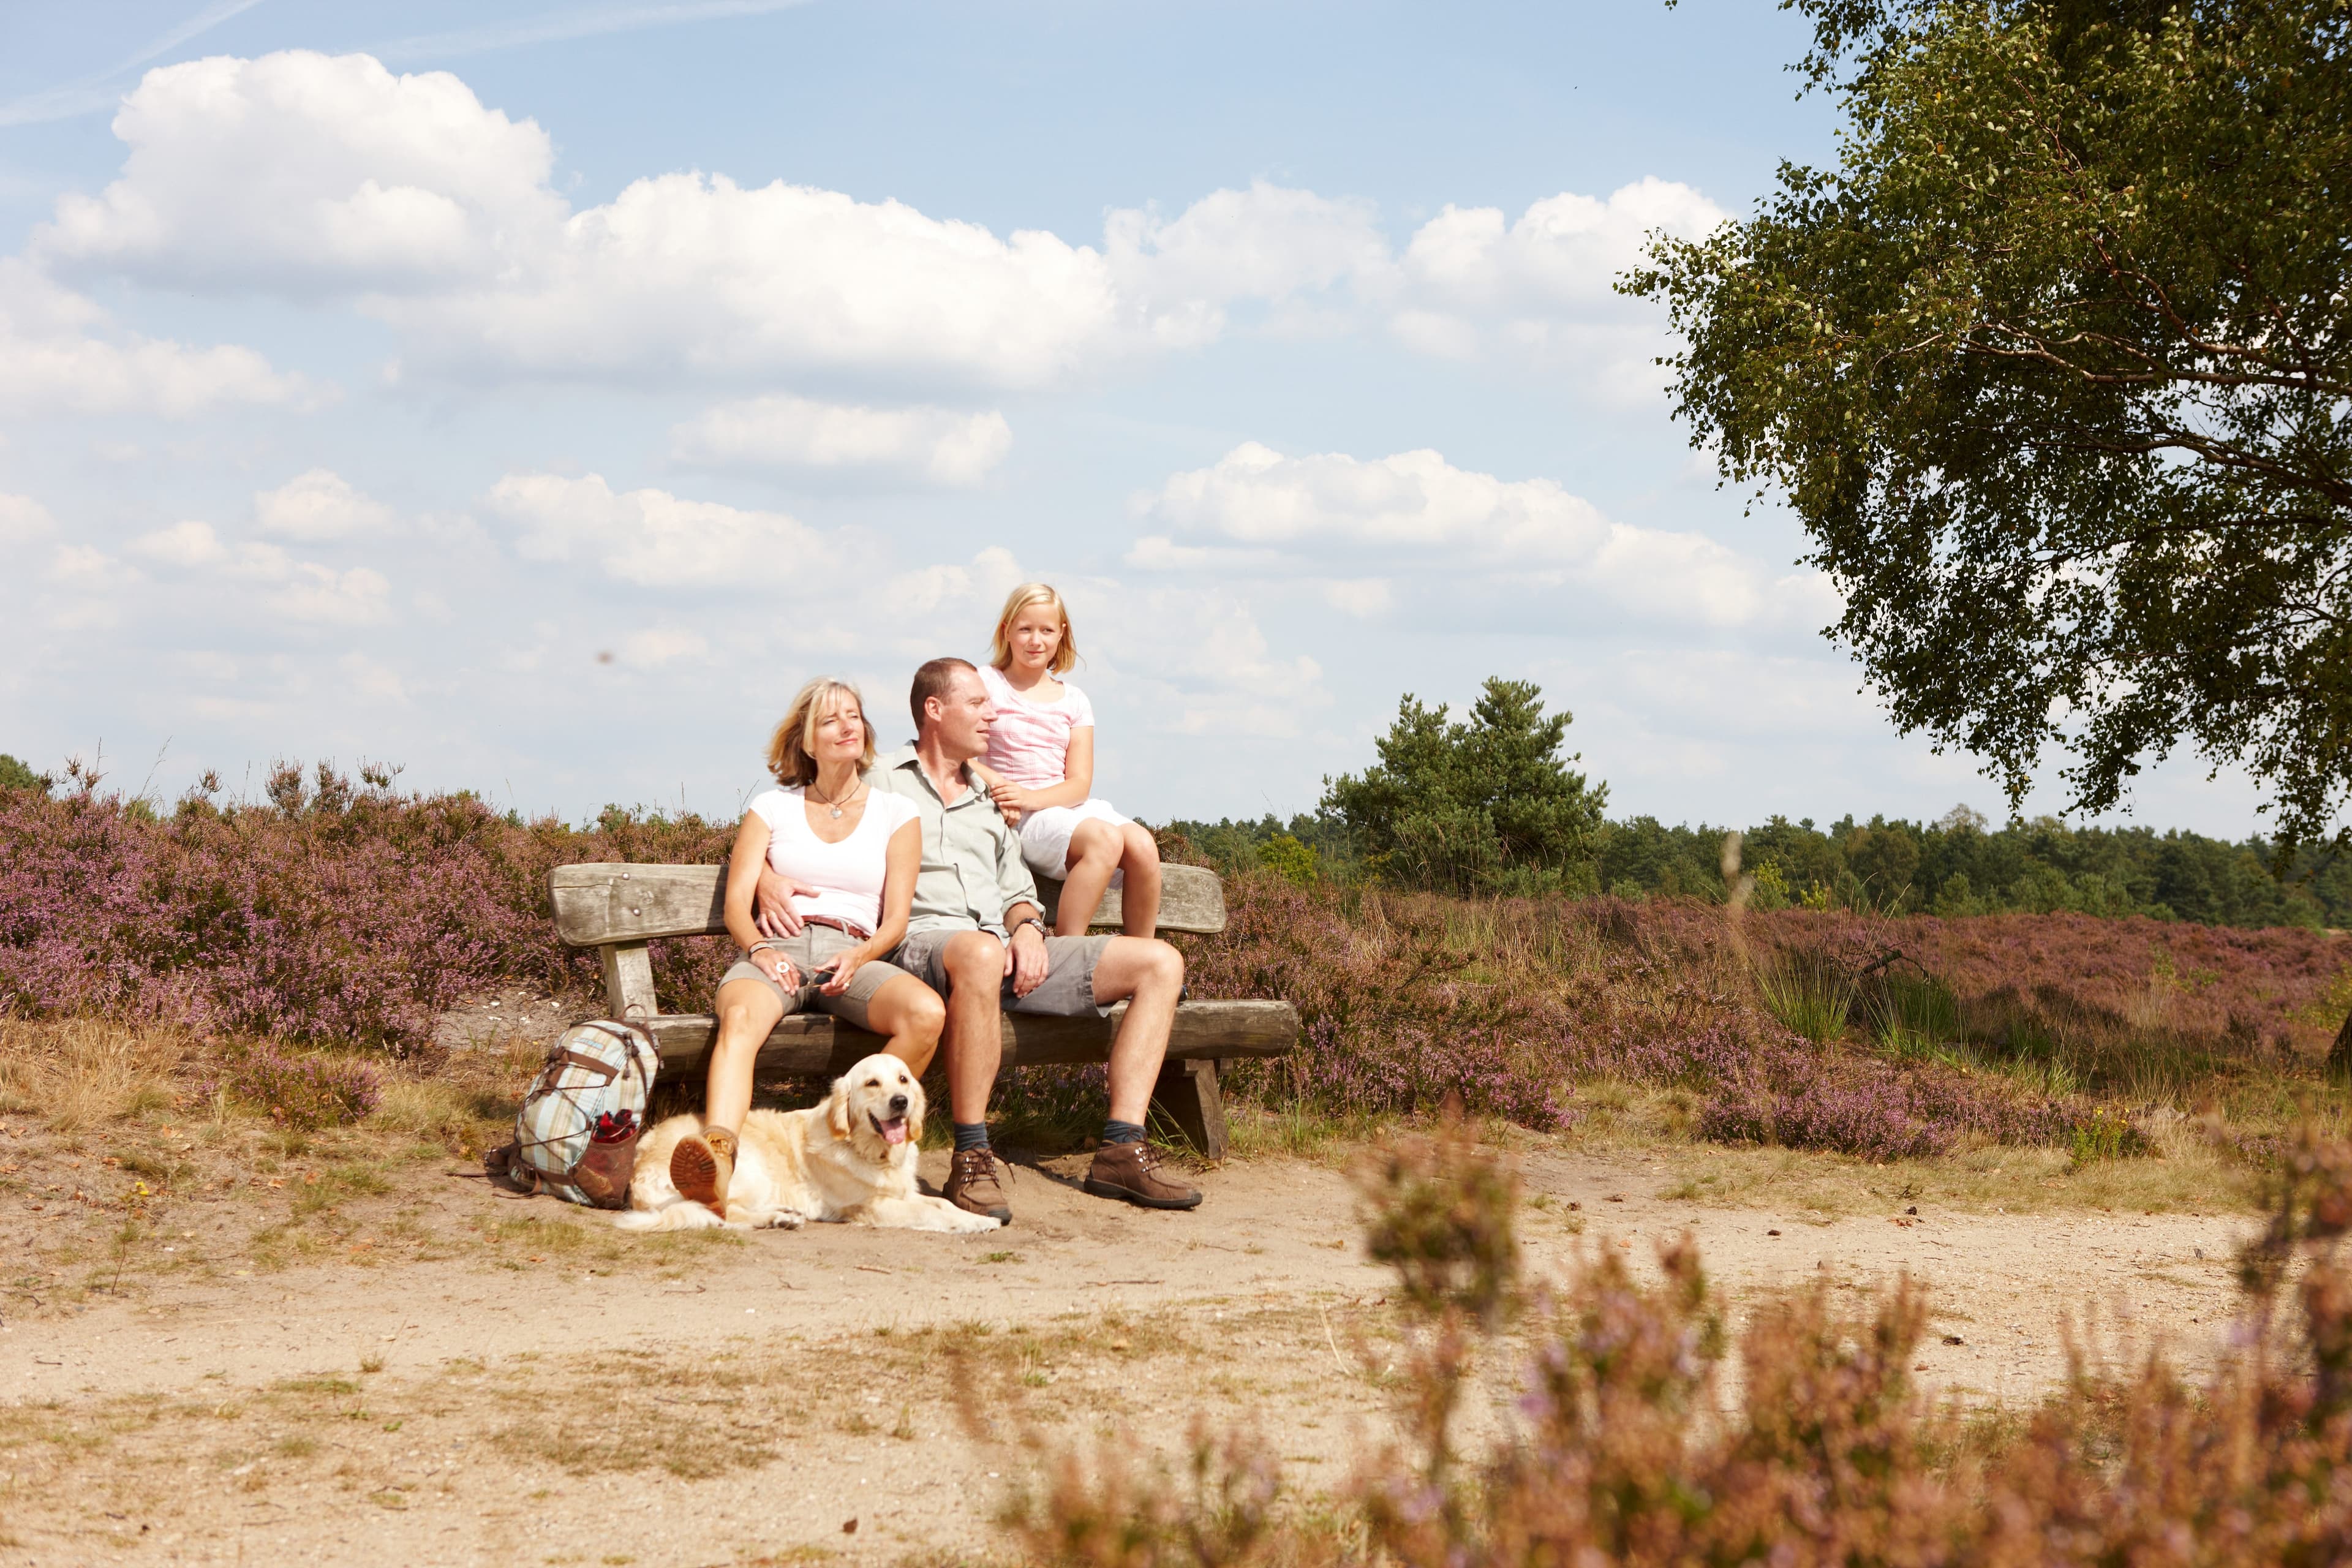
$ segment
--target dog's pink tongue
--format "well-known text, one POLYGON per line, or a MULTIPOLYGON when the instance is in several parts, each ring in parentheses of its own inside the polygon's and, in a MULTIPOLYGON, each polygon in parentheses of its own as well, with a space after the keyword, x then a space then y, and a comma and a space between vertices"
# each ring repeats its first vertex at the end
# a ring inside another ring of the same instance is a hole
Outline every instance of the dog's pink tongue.
POLYGON ((902 1119, 884 1124, 882 1130, 887 1142, 891 1144, 898 1144, 904 1142, 908 1134, 908 1125, 902 1119))

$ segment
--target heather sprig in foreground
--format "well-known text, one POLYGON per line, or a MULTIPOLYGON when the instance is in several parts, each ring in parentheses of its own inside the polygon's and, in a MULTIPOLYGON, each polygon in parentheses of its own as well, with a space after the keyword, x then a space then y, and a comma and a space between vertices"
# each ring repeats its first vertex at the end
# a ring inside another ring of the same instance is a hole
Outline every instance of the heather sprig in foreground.
POLYGON ((1368 1166, 1369 1226, 1404 1282, 1401 1351, 1363 1352, 1364 1376, 1395 1365, 1394 1438, 1368 1448, 1336 1500, 1295 1495, 1272 1445, 1256 1432, 1196 1433, 1189 1479, 1147 1475, 1123 1455, 1048 1450, 1042 1486, 1016 1497, 1010 1513, 1035 1558, 1091 1568, 1391 1563, 1427 1568, 1527 1563, 1655 1565, 1701 1563, 1983 1565, 2147 1563, 2318 1564, 2352 1552, 2352 1283, 2340 1251, 2352 1220, 2352 1149, 2305 1140, 2287 1163, 2269 1232, 2246 1250, 2246 1326, 2209 1378, 2192 1386, 2158 1352, 2123 1369, 2074 1359, 2070 1384, 2004 1441, 1972 1440, 1959 1412, 1930 1401, 1911 1375, 1928 1315, 1926 1292, 1906 1279, 1848 1305, 1825 1283, 1759 1304, 1734 1334, 1688 1241, 1664 1245, 1648 1280, 1605 1245, 1565 1280, 1516 1289, 1490 1253, 1510 1232, 1514 1185, 1458 1122, 1437 1135, 1397 1142, 1368 1166), (1467 1438, 1465 1415, 1482 1396, 1492 1401, 1484 1440, 1467 1438))

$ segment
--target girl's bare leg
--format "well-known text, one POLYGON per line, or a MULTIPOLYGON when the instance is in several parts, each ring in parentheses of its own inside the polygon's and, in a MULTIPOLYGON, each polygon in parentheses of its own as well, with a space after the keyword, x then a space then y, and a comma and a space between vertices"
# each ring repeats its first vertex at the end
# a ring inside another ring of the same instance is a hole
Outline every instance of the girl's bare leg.
POLYGON ((722 986, 718 994, 719 1031, 709 1062, 704 1118, 706 1126, 733 1131, 740 1129, 751 1104, 754 1068, 759 1049, 785 1012, 783 1001, 771 985, 761 981, 740 979, 722 986))
MULTIPOLYGON (((1055 934, 1064 936, 1085 935, 1093 914, 1108 889, 1111 876, 1119 867, 1126 845, 1118 826, 1097 819, 1081 822, 1073 834, 1066 863, 1067 868, 1056 913, 1055 934)), ((1154 910, 1156 919, 1157 887, 1155 875, 1154 910)))
POLYGON ((1120 827, 1122 848, 1121 868, 1124 871, 1122 903, 1122 931, 1127 936, 1148 938, 1155 936, 1162 888, 1161 864, 1153 834, 1139 824, 1130 823, 1120 827))
POLYGON ((867 1005, 868 1023, 873 1031, 889 1037, 885 1050, 903 1062, 918 1079, 925 1071, 936 1051, 946 1019, 945 1004, 927 984, 912 975, 899 975, 882 984, 867 1005))

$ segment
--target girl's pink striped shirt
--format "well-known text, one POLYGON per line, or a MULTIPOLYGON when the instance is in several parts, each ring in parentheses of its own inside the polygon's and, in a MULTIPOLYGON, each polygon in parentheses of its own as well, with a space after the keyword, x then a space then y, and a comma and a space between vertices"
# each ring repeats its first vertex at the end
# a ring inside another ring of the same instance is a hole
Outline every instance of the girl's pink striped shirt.
POLYGON ((1089 700, 1076 686, 1065 680, 1063 700, 1052 704, 1035 702, 1017 692, 1001 670, 983 664, 980 672, 996 714, 983 762, 988 767, 1023 788, 1044 788, 1063 783, 1067 775, 1067 754, 1071 731, 1096 723, 1089 700))

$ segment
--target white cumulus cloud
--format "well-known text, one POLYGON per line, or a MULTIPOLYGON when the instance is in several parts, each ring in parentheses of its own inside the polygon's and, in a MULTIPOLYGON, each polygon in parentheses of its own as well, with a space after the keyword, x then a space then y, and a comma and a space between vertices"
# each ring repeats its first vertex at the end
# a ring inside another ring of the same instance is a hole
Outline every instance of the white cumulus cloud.
POLYGON ((0 492, 0 543, 16 545, 26 544, 46 538, 56 530, 55 520, 45 506, 29 496, 0 492))
POLYGON ((517 549, 527 560, 585 561, 616 581, 653 587, 710 586, 766 587, 823 559, 824 541, 817 531, 782 513, 742 510, 720 503, 688 500, 654 488, 615 492, 601 475, 575 478, 547 474, 508 475, 494 485, 487 498, 488 508, 520 530, 517 549))
POLYGON ((59 286, 18 258, 0 258, 0 414, 26 415, 66 413, 90 415, 148 414, 183 419, 226 405, 301 404, 312 396, 300 377, 276 372, 262 354, 238 344, 195 347, 121 330, 96 302, 59 286))
POLYGON ((1011 427, 1001 413, 965 414, 936 407, 878 408, 838 405, 790 396, 772 396, 721 405, 672 428, 671 456, 682 462, 702 467, 861 471, 906 476, 945 488, 977 485, 1003 460, 1012 444, 1011 427))
POLYGON ((255 494, 256 522, 264 533, 307 542, 329 540, 383 531, 394 520, 392 509, 363 495, 332 471, 320 467, 304 472, 277 489, 255 494))
POLYGON ((1690 187, 1649 178, 1601 198, 1567 192, 1539 199, 1514 220, 1498 208, 1448 208, 1398 245, 1370 202, 1262 182, 1204 195, 1170 217, 1152 206, 1111 211, 1098 244, 1034 229, 1010 232, 782 180, 754 187, 701 170, 647 173, 604 204, 577 208, 558 190, 549 132, 484 104, 467 83, 446 71, 396 75, 373 58, 291 51, 249 59, 215 58, 152 70, 125 100, 113 127, 129 150, 120 176, 98 193, 62 196, 30 252, 45 267, 120 273, 166 287, 343 300, 398 330, 407 361, 462 376, 732 378, 834 372, 958 386, 1037 387, 1141 352, 1201 344, 1226 331, 1229 306, 1264 302, 1265 330, 1377 331, 1431 353, 1607 362, 1606 384, 1644 381, 1636 367, 1655 346, 1654 314, 1610 297, 1607 284, 1653 227, 1696 233, 1724 215, 1690 187))
MULTIPOLYGON (((1617 607, 1652 616, 1685 617, 1718 627, 1834 615, 1834 602, 1817 573, 1780 576, 1703 534, 1643 528, 1613 521, 1550 479, 1510 480, 1455 467, 1434 450, 1416 450, 1370 460, 1338 453, 1289 458, 1258 443, 1244 443, 1211 468, 1176 474, 1139 503, 1139 513, 1170 531, 1145 535, 1129 552, 1129 564, 1150 570, 1235 572, 1321 578, 1338 558, 1360 568, 1385 563, 1428 579, 1479 580, 1498 590, 1579 588, 1617 607)), ((1325 599, 1349 615, 1374 615, 1387 601, 1384 579, 1346 579, 1323 584, 1325 599)))
POLYGON ((484 108, 465 82, 446 72, 395 76, 368 55, 334 57, 297 49, 249 60, 220 56, 152 69, 124 101, 112 128, 130 149, 121 176, 99 195, 61 196, 53 220, 37 231, 36 247, 44 257, 97 264, 160 284, 241 289, 263 286, 299 292, 406 291, 467 279, 526 259, 565 214, 550 186, 553 144, 539 125, 484 108))
POLYGON ((228 552, 211 525, 205 521, 190 520, 141 535, 131 542, 133 552, 156 562, 185 569, 207 565, 223 560, 228 552))
POLYGON ((1415 232, 1402 258, 1402 269, 1419 297, 1429 304, 1501 313, 1520 312, 1555 303, 1610 301, 1616 275, 1638 263, 1654 229, 1695 238, 1727 220, 1729 215, 1689 185, 1649 177, 1622 187, 1604 199, 1566 192, 1535 202, 1515 221, 1496 207, 1446 207, 1415 232))

